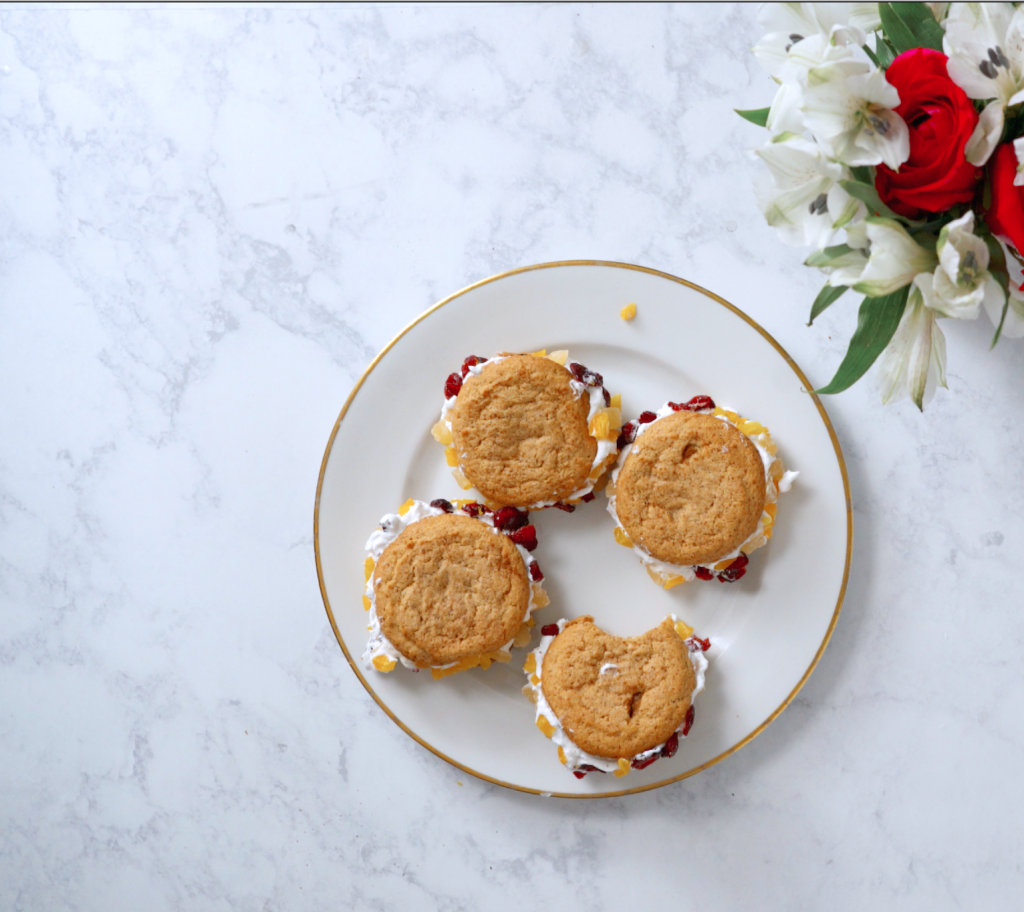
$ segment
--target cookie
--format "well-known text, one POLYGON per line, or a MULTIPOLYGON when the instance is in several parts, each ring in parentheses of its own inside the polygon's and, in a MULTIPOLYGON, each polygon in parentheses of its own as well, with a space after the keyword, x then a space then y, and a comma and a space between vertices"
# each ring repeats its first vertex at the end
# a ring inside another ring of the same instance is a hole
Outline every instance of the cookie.
POLYGON ((579 779, 588 772, 612 772, 619 777, 677 752, 679 738, 687 736, 694 720, 693 698, 703 689, 707 661, 703 654, 711 642, 694 638, 692 629, 670 615, 662 624, 637 637, 621 638, 604 632, 587 616, 544 626, 541 645, 528 656, 524 669, 530 678, 524 691, 536 701, 537 727, 558 745, 558 757, 579 779))
POLYGON ((616 522, 615 535, 619 543, 633 548, 654 580, 668 588, 694 578, 733 582, 745 575, 749 553, 768 542, 773 530, 779 491, 787 491, 798 473, 786 471, 766 427, 720 408, 707 396, 698 396, 684 404, 668 403, 656 413, 648 411, 624 426, 618 441, 620 453, 606 490, 609 511, 616 522))
POLYGON ((409 500, 397 514, 386 515, 367 543, 365 607, 370 613, 371 636, 362 659, 368 666, 387 673, 399 662, 412 670, 430 668, 435 678, 477 666, 489 667, 492 661, 507 662, 512 645, 525 645, 530 639, 531 613, 548 602, 542 586, 543 574, 530 552, 537 544, 535 528, 527 523, 527 513, 510 508, 496 514, 482 504, 436 500, 429 504, 409 500))
POLYGON ((445 384, 445 406, 433 431, 435 438, 446 445, 446 455, 458 483, 466 490, 475 487, 490 504, 536 509, 556 505, 570 507, 581 501, 593 499, 594 486, 614 460, 621 419, 618 403, 603 386, 603 378, 577 362, 569 361, 567 350, 550 354, 500 354, 488 360, 473 355, 466 359, 460 372, 450 374, 445 384))

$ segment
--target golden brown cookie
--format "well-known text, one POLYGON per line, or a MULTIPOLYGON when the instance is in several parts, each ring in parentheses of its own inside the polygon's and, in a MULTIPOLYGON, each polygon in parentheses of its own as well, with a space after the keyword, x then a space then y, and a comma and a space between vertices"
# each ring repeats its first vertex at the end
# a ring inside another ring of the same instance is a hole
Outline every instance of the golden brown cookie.
POLYGON ((495 503, 525 507, 545 502, 562 501, 587 486, 598 451, 598 442, 588 429, 591 399, 570 386, 573 376, 567 368, 547 358, 515 353, 487 365, 482 371, 466 376, 449 415, 453 447, 465 478, 487 498, 495 503))
POLYGON ((631 758, 668 741, 684 723, 697 685, 696 675, 687 645, 678 634, 671 619, 640 636, 625 639, 608 634, 595 625, 587 615, 567 623, 549 645, 543 659, 540 686, 546 700, 573 743, 586 753, 605 758, 631 758))
POLYGON ((626 457, 616 478, 614 490, 616 516, 633 542, 643 547, 657 560, 678 566, 709 564, 734 551, 756 531, 766 503, 766 480, 764 464, 756 446, 732 424, 711 415, 679 410, 656 421, 639 436, 626 457))
POLYGON ((527 566, 516 546, 505 534, 496 534, 488 525, 465 515, 444 513, 423 518, 406 527, 383 551, 372 573, 376 615, 382 632, 400 654, 419 667, 441 666, 493 652, 513 640, 524 621, 530 603, 531 583, 527 566))

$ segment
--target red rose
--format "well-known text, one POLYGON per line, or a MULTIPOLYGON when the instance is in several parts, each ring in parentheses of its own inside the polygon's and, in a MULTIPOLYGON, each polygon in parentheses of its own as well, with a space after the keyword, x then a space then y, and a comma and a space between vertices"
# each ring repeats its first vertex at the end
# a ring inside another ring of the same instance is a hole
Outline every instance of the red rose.
POLYGON ((877 165, 875 185, 882 201, 900 215, 916 219, 927 213, 943 212, 958 203, 970 202, 983 171, 965 160, 964 149, 978 122, 979 116, 971 100, 947 75, 947 56, 933 49, 917 48, 906 51, 895 59, 886 72, 886 80, 898 90, 901 102, 895 110, 908 125, 910 149, 909 159, 896 172, 883 164, 877 165))
POLYGON ((1012 142, 998 147, 991 160, 989 173, 991 194, 991 203, 985 215, 985 220, 992 232, 999 237, 1007 238, 1018 251, 1024 251, 1024 187, 1014 186, 1013 182, 1016 175, 1017 157, 1012 142))

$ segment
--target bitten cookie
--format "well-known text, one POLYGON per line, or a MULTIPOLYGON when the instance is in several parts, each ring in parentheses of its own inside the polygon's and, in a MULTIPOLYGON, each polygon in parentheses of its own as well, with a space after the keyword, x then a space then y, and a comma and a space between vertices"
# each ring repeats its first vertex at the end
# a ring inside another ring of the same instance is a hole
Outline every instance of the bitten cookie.
POLYGON ((620 543, 633 548, 654 580, 668 587, 694 578, 733 582, 745 574, 749 553, 767 542, 772 532, 779 491, 787 491, 798 473, 786 472, 766 427, 717 407, 709 397, 699 396, 684 404, 668 403, 656 413, 647 411, 624 426, 618 441, 620 454, 607 489, 608 509, 616 522, 615 537, 620 543))
POLYGON ((535 509, 551 506, 571 507, 582 500, 592 500, 594 486, 614 459, 622 416, 617 402, 604 387, 602 376, 569 359, 567 350, 550 354, 500 354, 488 360, 470 355, 460 372, 451 374, 445 384, 446 399, 441 418, 433 429, 434 437, 447 446, 446 455, 458 483, 466 490, 475 486, 489 503, 535 509))
POLYGON ((547 603, 540 568, 529 552, 537 545, 534 526, 527 524, 527 513, 510 508, 500 515, 477 503, 452 504, 443 499, 428 504, 409 500, 397 514, 387 514, 367 544, 365 607, 369 610, 371 636, 362 660, 379 671, 391 671, 397 662, 415 670, 430 668, 435 678, 477 666, 489 667, 491 661, 508 662, 510 647, 529 642, 532 612, 547 603))
POLYGON ((541 645, 528 656, 524 669, 531 678, 524 690, 537 704, 536 726, 558 745, 558 757, 579 779, 588 772, 614 772, 616 776, 626 775, 630 769, 643 769, 661 757, 674 756, 680 737, 686 737, 694 720, 693 699, 703 688, 707 661, 703 654, 711 642, 693 638, 693 629, 671 617, 639 637, 621 638, 604 632, 587 616, 544 626, 541 645))

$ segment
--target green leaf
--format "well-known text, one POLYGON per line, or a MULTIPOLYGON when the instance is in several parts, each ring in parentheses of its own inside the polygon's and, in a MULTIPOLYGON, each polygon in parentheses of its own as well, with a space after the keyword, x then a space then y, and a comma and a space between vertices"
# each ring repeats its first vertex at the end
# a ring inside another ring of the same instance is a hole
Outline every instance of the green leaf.
POLYGON ((831 382, 822 388, 815 391, 819 394, 834 394, 846 390, 861 378, 889 343, 897 328, 905 308, 909 292, 908 285, 891 294, 880 297, 866 297, 861 304, 858 315, 858 323, 844 359, 831 382))
POLYGON ((1009 306, 1009 274, 1003 249, 995 237, 988 231, 980 232, 990 253, 989 271, 1001 286, 1006 297, 999 323, 990 346, 990 350, 995 347, 1000 338, 1005 319, 1009 306))
POLYGON ((760 109, 754 109, 746 110, 734 109, 736 113, 750 122, 762 127, 766 126, 768 115, 771 108, 764 108, 760 109))
POLYGON ((881 36, 877 38, 876 53, 880 63, 883 69, 887 69, 898 55, 892 44, 881 36))
POLYGON ((874 184, 874 179, 871 168, 867 166, 851 166, 849 169, 855 181, 873 186, 874 184))
POLYGON ((882 202, 875 188, 869 184, 862 183, 857 181, 844 180, 839 182, 841 187, 849 194, 864 202, 873 213, 890 218, 904 221, 908 220, 894 212, 882 202))
POLYGON ((841 244, 822 249, 813 253, 804 261, 804 265, 818 268, 830 265, 835 260, 852 252, 853 248, 846 244, 841 244))
POLYGON ((848 286, 834 286, 825 285, 812 304, 808 326, 812 325, 814 320, 846 291, 848 286))
POLYGON ((996 329, 993 340, 990 346, 990 350, 994 348, 1000 338, 1005 319, 1009 306, 1009 297, 1008 294, 1005 300, 999 323, 996 329))
POLYGON ((867 45, 863 45, 862 49, 869 58, 877 67, 881 67, 881 63, 878 57, 872 49, 867 45))
POLYGON ((920 2, 899 2, 895 3, 879 3, 878 7, 882 25, 885 35, 899 54, 919 46, 941 51, 944 32, 927 5, 920 2))

